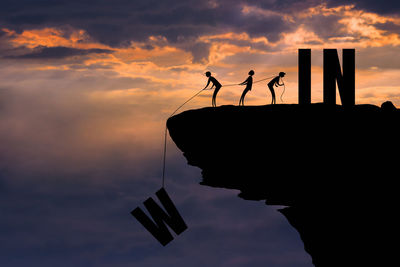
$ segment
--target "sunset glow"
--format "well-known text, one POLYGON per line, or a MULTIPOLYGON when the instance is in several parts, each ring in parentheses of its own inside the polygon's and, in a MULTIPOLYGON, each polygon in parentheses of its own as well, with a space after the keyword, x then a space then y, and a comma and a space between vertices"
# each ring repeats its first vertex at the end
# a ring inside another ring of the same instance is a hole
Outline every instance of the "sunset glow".
MULTIPOLYGON (((379 14, 362 10, 353 5, 330 7, 324 3, 319 5, 309 7, 298 13, 273 11, 250 5, 243 5, 241 9, 242 17, 254 16, 258 19, 269 18, 280 18, 291 27, 286 30, 276 34, 274 40, 261 34, 253 35, 243 31, 236 32, 229 29, 220 28, 218 34, 201 34, 194 38, 187 39, 183 35, 176 43, 161 35, 149 35, 147 39, 138 41, 132 40, 122 46, 110 46, 99 41, 84 29, 63 25, 59 27, 38 27, 17 32, 11 28, 3 27, 2 46, 9 49, 2 50, 6 57, 7 64, 21 65, 18 71, 27 69, 41 73, 52 70, 57 70, 72 73, 78 72, 83 76, 100 74, 110 78, 138 78, 157 83, 157 87, 152 89, 160 92, 156 97, 161 99, 178 91, 181 97, 176 104, 202 86, 204 82, 203 71, 212 70, 224 83, 237 83, 244 79, 248 69, 256 69, 256 78, 272 75, 279 70, 279 60, 285 62, 280 69, 296 70, 297 48, 312 48, 317 58, 323 48, 356 48, 358 63, 368 59, 360 59, 360 52, 370 58, 368 51, 375 47, 381 48, 383 54, 390 54, 392 50, 396 50, 400 42, 399 34, 382 28, 384 24, 400 25, 400 19, 396 16, 379 14), (314 21, 320 18, 335 18, 336 24, 334 31, 320 31, 314 21), (70 49, 68 54, 56 57, 51 54, 50 49, 62 49, 70 49)), ((357 72, 358 77, 362 76, 363 69, 374 70, 379 73, 378 77, 384 77, 386 72, 397 72, 397 67, 358 65, 357 72)), ((391 96, 396 95, 394 102, 398 101, 397 88, 392 86, 385 87, 384 82, 377 82, 383 86, 377 99, 368 98, 369 102, 379 103, 385 96, 384 91, 391 96)), ((369 82, 357 80, 357 91, 363 94, 358 94, 357 103, 364 103, 363 95, 371 95, 370 89, 377 95, 376 88, 364 86, 369 82)), ((296 102, 296 72, 287 75, 287 83, 292 85, 287 92, 287 98, 292 102, 296 102)), ((267 103, 265 86, 257 89, 249 99, 254 104, 267 103)), ((133 84, 125 84, 126 89, 146 90, 146 88, 133 84)), ((225 89, 231 96, 240 94, 241 88, 225 89)), ((321 89, 316 77, 313 81, 313 88, 317 91, 321 89)), ((223 103, 225 93, 221 92, 221 103, 229 104, 228 99, 223 103)), ((392 59, 385 64, 394 65, 396 60, 392 59)), ((314 72, 315 77, 321 76, 321 72, 314 72)), ((92 87, 89 91, 96 91, 96 87, 92 87)))
MULTIPOLYGON (((269 0, 241 1, 216 0, 208 1, 128 1, 124 0, 106 1, 48 1, 6 0, 0 12, 0 136, 1 141, 0 192, 8 186, 20 192, 7 198, 7 203, 18 203, 19 214, 4 215, 7 238, 0 243, 10 243, 12 253, 27 255, 34 263, 36 251, 57 250, 57 241, 72 249, 90 247, 103 256, 115 249, 121 255, 121 262, 111 261, 109 265, 91 261, 87 266, 190 266, 189 262, 198 261, 201 266, 269 266, 310 266, 309 258, 294 248, 276 258, 273 253, 250 258, 245 255, 227 259, 217 253, 222 245, 217 242, 207 249, 211 237, 199 245, 214 256, 209 262, 195 249, 189 250, 190 238, 205 238, 204 228, 210 227, 214 236, 218 238, 218 225, 237 220, 232 229, 240 228, 241 212, 247 210, 242 205, 235 216, 224 206, 223 197, 236 197, 237 192, 226 193, 222 197, 211 190, 198 191, 199 170, 187 167, 181 153, 169 142, 168 159, 171 191, 177 192, 177 202, 194 218, 199 218, 187 207, 198 204, 198 210, 209 209, 205 219, 192 219, 194 233, 183 246, 169 249, 176 255, 183 255, 180 250, 189 252, 180 265, 164 251, 160 252, 166 265, 149 256, 158 252, 146 235, 136 232, 126 236, 118 231, 132 226, 119 217, 133 203, 139 203, 159 186, 165 122, 174 110, 206 85, 205 71, 209 71, 223 85, 217 97, 217 105, 237 105, 244 86, 237 85, 247 78, 249 70, 255 70, 254 81, 266 80, 255 84, 246 97, 246 105, 265 105, 271 102, 267 79, 285 71, 285 93, 283 87, 276 88, 277 104, 298 102, 298 48, 312 48, 312 102, 322 102, 322 52, 324 48, 337 48, 341 58, 343 48, 354 48, 356 52, 356 104, 380 105, 388 100, 400 108, 400 27, 399 4, 395 1, 335 1, 328 0, 282 1, 269 0), (33 234, 26 240, 20 227, 17 234, 11 234, 16 220, 22 223, 26 220, 33 234), (76 202, 66 218, 61 211, 65 199, 76 202), (21 210, 44 208, 26 218, 20 216, 21 210), (101 205, 85 202, 87 195, 102 198, 101 205), (141 251, 133 257, 140 263, 123 262, 122 257, 130 258, 132 251, 141 251), (120 223, 102 223, 107 216, 117 216, 120 223), (46 234, 46 224, 57 225, 52 234, 46 234), (226 210, 220 214, 214 210, 214 202, 226 210), (34 220, 40 216, 51 219, 42 224, 34 220), (19 252, 20 243, 29 248, 29 252, 19 252), (67 233, 60 234, 64 229, 63 218, 68 221, 67 233), (23 194, 32 200, 20 203, 23 194), (80 200, 88 207, 82 211, 80 200), (40 200, 51 195, 49 202, 40 200), (80 224, 80 216, 88 222, 80 224), (104 206, 105 214, 98 206, 104 206)), ((210 106, 212 91, 204 91, 179 111, 210 106)), ((263 217, 254 223, 254 228, 271 227, 271 237, 283 222, 270 213, 271 225, 264 225, 263 217)), ((241 236, 250 243, 257 238, 256 232, 241 236)), ((48 266, 38 263, 31 265, 21 260, 20 266, 48 266)), ((49 266, 62 262, 53 253, 54 259, 49 266)), ((275 245, 268 243, 266 250, 276 250, 275 245)), ((91 252, 78 256, 88 260, 91 252)), ((239 242, 224 242, 226 246, 239 242)), ((293 241, 289 237, 285 247, 293 241)), ((224 237, 232 235, 224 232, 224 237)))

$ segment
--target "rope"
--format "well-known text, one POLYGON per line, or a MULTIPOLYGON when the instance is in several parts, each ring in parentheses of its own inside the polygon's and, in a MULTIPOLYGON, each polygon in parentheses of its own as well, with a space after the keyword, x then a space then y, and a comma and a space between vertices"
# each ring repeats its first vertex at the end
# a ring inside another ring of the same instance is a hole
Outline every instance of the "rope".
POLYGON ((258 80, 252 83, 257 83, 271 78, 276 77, 274 76, 276 75, 272 76, 259 80, 258 80))
POLYGON ((165 173, 166 159, 167 143, 167 126, 165 126, 164 143, 163 159, 163 163, 162 178, 162 188, 164 188, 165 182, 165 173))
MULTIPOLYGON (((162 179, 162 188, 166 187, 165 186, 165 178, 166 162, 167 144, 167 134, 168 130, 167 129, 167 125, 165 125, 164 142, 163 160, 162 179)), ((201 93, 206 88, 202 89, 194 95, 187 100, 174 111, 168 118, 170 118, 181 108, 190 101, 201 93)))
POLYGON ((169 118, 171 117, 181 108, 187 103, 190 101, 202 92, 204 89, 201 89, 201 90, 191 97, 176 109, 169 117, 169 118))
MULTIPOLYGON (((253 82, 253 84, 258 83, 265 80, 275 77, 275 76, 276 75, 272 76, 259 80, 253 82)), ((221 86, 223 87, 227 87, 241 85, 239 84, 230 84, 226 85, 221 86)))

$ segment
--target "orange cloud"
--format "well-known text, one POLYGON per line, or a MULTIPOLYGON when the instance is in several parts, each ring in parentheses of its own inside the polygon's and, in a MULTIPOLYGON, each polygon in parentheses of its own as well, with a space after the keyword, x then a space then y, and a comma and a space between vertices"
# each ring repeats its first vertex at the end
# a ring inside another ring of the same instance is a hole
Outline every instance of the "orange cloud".
POLYGON ((266 45, 270 44, 267 38, 265 37, 261 37, 251 38, 247 33, 243 32, 241 33, 227 32, 227 33, 212 35, 205 35, 198 37, 198 41, 209 43, 216 42, 222 42, 227 40, 238 41, 246 41, 251 44, 262 43, 266 45))
POLYGON ((400 38, 399 34, 386 31, 378 27, 379 24, 391 23, 400 26, 400 18, 388 15, 387 16, 356 9, 355 5, 344 5, 336 7, 330 7, 325 3, 307 9, 303 11, 290 13, 286 14, 281 12, 273 11, 249 5, 244 5, 241 12, 246 15, 265 16, 263 17, 279 16, 289 23, 299 25, 291 32, 282 33, 282 38, 275 43, 267 43, 271 46, 276 46, 280 45, 283 49, 294 49, 300 46, 319 47, 329 46, 344 47, 380 47, 389 45, 394 46, 400 45, 400 38), (332 36, 324 40, 313 31, 315 20, 308 20, 317 16, 321 16, 325 17, 334 16, 338 18, 337 22, 341 27, 339 36, 332 36))
POLYGON ((26 30, 19 34, 13 31, 7 29, 3 29, 3 31, 7 32, 10 38, 10 42, 13 46, 17 47, 21 47, 34 48, 39 46, 52 47, 66 47, 82 49, 90 49, 94 48, 105 49, 111 49, 108 46, 92 41, 88 34, 83 30, 72 30, 72 32, 67 32, 63 30, 55 28, 45 28, 39 29, 26 30))
POLYGON ((317 15, 330 16, 334 15, 342 18, 338 22, 343 25, 342 32, 348 34, 345 37, 341 36, 328 38, 334 44, 341 44, 344 40, 343 44, 349 44, 349 43, 355 47, 379 47, 389 45, 396 46, 400 44, 400 36, 396 33, 388 33, 387 31, 377 28, 377 24, 392 23, 400 26, 400 19, 397 17, 389 16, 385 16, 370 12, 366 12, 362 10, 357 10, 354 5, 347 5, 329 8, 326 3, 318 6, 310 8, 307 11, 303 12, 299 15, 300 18, 316 16, 317 15), (354 40, 356 42, 350 42, 354 40))
POLYGON ((288 45, 293 46, 296 48, 305 44, 315 43, 320 46, 323 42, 323 40, 317 36, 314 32, 307 30, 301 25, 295 32, 287 33, 283 33, 282 36, 283 36, 281 42, 288 45))
POLYGON ((284 20, 293 22, 293 16, 289 14, 283 12, 279 12, 275 10, 263 9, 258 7, 245 4, 244 4, 241 11, 243 15, 250 16, 269 17, 282 17, 284 20))
MULTIPOLYGON (((53 28, 38 29, 26 30, 20 33, 7 29, 2 29, 8 37, 8 42, 14 47, 24 47, 30 49, 34 49, 38 47, 62 47, 80 49, 103 49, 112 50, 113 54, 90 54, 85 56, 80 63, 80 68, 95 66, 111 68, 119 73, 127 75, 145 75, 153 72, 158 73, 174 67, 194 68, 191 63, 192 55, 188 52, 173 46, 167 44, 165 37, 159 36, 152 36, 145 42, 131 42, 130 47, 115 48, 96 42, 88 35, 86 31, 79 29, 68 29, 68 32, 61 29, 53 28)), ((57 64, 56 66, 38 66, 38 69, 46 70, 53 69, 68 69, 71 63, 75 67, 76 63, 72 63, 65 59, 64 65, 57 64)), ((48 65, 52 62, 44 62, 48 65)))

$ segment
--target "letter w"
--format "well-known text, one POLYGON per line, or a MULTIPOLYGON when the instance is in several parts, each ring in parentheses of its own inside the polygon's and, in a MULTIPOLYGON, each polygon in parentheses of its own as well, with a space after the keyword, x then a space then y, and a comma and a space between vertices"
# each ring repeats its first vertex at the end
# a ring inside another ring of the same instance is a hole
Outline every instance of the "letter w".
POLYGON ((144 203, 145 206, 155 222, 155 223, 138 207, 131 212, 131 213, 152 235, 164 246, 174 239, 164 222, 178 235, 187 229, 187 225, 186 224, 168 195, 164 188, 161 188, 156 194, 158 198, 164 207, 167 213, 161 208, 157 204, 151 197, 147 199, 144 203))

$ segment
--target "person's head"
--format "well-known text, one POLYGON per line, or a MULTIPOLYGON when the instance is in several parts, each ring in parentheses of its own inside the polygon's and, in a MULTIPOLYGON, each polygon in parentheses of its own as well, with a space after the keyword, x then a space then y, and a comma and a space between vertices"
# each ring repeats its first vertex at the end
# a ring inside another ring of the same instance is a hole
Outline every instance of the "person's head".
POLYGON ((281 77, 283 77, 287 74, 284 72, 280 72, 279 75, 281 77))
POLYGON ((212 76, 211 75, 211 72, 209 71, 208 71, 204 74, 208 77, 212 76))
POLYGON ((252 75, 250 76, 254 75, 254 71, 252 70, 250 70, 248 74, 248 75, 252 75))

